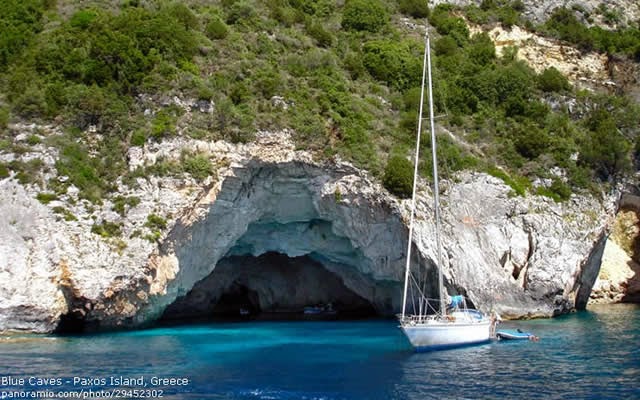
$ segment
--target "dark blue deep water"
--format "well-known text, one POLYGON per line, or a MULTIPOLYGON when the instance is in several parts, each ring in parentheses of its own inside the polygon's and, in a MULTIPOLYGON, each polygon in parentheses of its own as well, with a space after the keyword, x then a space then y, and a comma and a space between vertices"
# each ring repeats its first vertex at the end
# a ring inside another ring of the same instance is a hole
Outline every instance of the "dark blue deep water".
POLYGON ((143 377, 148 389, 160 389, 164 399, 438 399, 448 398, 491 399, 531 398, 550 399, 640 399, 640 306, 620 305, 595 308, 555 319, 504 323, 503 328, 523 328, 541 337, 541 341, 494 342, 486 345, 436 352, 414 354, 392 320, 348 322, 261 322, 212 324, 80 337, 18 337, 0 339, 0 379, 5 379, 5 385, 0 385, 0 393, 41 390, 70 391, 112 389, 118 386, 110 383, 72 383, 73 378, 143 377), (183 377, 189 380, 186 386, 165 385, 151 386, 152 377, 183 377), (28 377, 61 378, 62 387, 29 385, 28 377), (24 384, 9 383, 6 377, 27 379, 24 384))

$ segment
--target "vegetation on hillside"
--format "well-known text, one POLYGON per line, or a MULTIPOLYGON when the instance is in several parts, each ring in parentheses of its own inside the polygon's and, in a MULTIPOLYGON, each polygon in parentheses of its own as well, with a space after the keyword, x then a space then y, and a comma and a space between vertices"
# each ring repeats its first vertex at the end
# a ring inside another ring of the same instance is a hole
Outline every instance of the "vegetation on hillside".
POLYGON ((472 22, 478 24, 485 24, 498 22, 507 27, 518 24, 526 27, 530 30, 568 42, 582 50, 589 51, 593 50, 613 54, 624 54, 640 62, 640 21, 636 21, 635 25, 619 26, 617 30, 605 29, 599 26, 588 26, 584 23, 593 24, 595 14, 598 14, 603 22, 612 25, 619 25, 621 21, 621 16, 607 8, 603 2, 592 14, 579 5, 575 4, 570 8, 560 7, 554 10, 546 22, 539 26, 535 26, 521 15, 525 8, 523 0, 483 0, 479 6, 469 6, 464 8, 464 15, 472 22))
MULTIPOLYGON (((65 0, 6 0, 0 6, 0 151, 26 152, 28 148, 16 143, 6 130, 10 121, 54 121, 65 126, 66 134, 52 138, 36 136, 31 146, 43 142, 60 148, 57 172, 70 178, 65 182, 45 183, 29 177, 43 166, 17 162, 0 166, 1 176, 15 170, 25 182, 37 182, 56 195, 64 192, 70 183, 79 188, 81 197, 97 202, 114 191, 114 180, 149 174, 188 174, 201 181, 214 171, 205 155, 184 155, 180 165, 167 161, 133 173, 126 171, 126 149, 179 135, 211 140, 250 141, 256 129, 292 128, 299 148, 314 150, 328 157, 337 154, 375 173, 398 195, 407 196, 407 156, 415 138, 423 46, 421 31, 408 28, 399 17, 423 19, 427 14, 433 29, 435 96, 438 113, 448 116, 438 122, 452 134, 440 137, 439 152, 444 174, 463 168, 482 169, 512 183, 516 193, 524 193, 525 183, 540 177, 550 183, 539 192, 562 201, 574 190, 620 178, 632 168, 639 144, 640 109, 627 97, 576 91, 557 70, 550 68, 539 75, 509 52, 499 59, 488 35, 470 36, 463 16, 475 23, 521 24, 522 1, 484 0, 479 7, 438 6, 430 11, 421 0, 347 0, 343 3, 330 0, 266 0, 172 1, 168 0, 83 2, 81 7, 65 0), (211 113, 190 113, 167 99, 175 97, 215 104, 211 113), (86 140, 89 128, 100 134, 99 140, 86 140), (567 101, 575 98, 570 110, 567 101)), ((612 32, 583 26, 571 10, 559 9, 545 25, 531 28, 573 43, 584 49, 595 49, 637 59, 640 46, 638 27, 628 27, 612 32)), ((421 172, 430 174, 428 143, 424 144, 421 172)), ((112 232, 100 224, 100 234, 112 232)))

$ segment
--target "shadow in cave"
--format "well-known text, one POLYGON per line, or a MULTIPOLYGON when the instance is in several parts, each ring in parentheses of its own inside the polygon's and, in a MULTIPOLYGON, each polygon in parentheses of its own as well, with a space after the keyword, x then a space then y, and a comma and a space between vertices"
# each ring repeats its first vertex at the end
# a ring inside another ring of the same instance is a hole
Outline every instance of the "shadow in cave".
POLYGON ((257 315, 261 312, 258 293, 241 284, 234 282, 229 289, 222 294, 211 310, 211 315, 223 318, 235 318, 244 316, 257 315))
POLYGON ((211 274, 199 282, 186 294, 167 307, 160 320, 159 324, 169 324, 229 320, 290 320, 355 319, 377 317, 378 313, 371 303, 347 287, 339 276, 308 256, 292 257, 279 253, 269 252, 256 257, 250 256, 229 256, 221 259, 211 274))

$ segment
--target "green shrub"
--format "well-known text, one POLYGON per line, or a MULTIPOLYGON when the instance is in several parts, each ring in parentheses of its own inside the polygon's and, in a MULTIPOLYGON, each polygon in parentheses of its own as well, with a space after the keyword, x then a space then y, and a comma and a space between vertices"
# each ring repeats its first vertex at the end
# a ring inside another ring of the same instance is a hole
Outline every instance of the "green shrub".
MULTIPOLYGON (((60 206, 57 206, 52 209, 54 213, 62 215, 64 220, 68 222, 71 221, 75 221, 78 219, 69 210, 65 208, 60 206)), ((99 234, 101 234, 97 232, 93 232, 99 234)))
POLYGON ((533 70, 527 65, 521 62, 518 62, 497 70, 495 74, 495 86, 498 102, 507 102, 516 99, 528 99, 532 93, 534 74, 533 70))
POLYGON ((144 146, 145 143, 147 138, 146 133, 142 130, 137 130, 132 134, 131 138, 130 143, 133 146, 144 146))
POLYGON ((47 103, 45 94, 41 87, 36 83, 31 83, 24 90, 15 94, 15 98, 13 98, 13 110, 16 114, 28 119, 31 119, 44 117, 48 114, 47 109, 47 103))
POLYGON ((192 177, 198 181, 202 181, 210 175, 212 174, 213 169, 210 159, 205 155, 200 154, 196 155, 187 155, 183 158, 182 162, 185 172, 189 173, 192 177))
POLYGON ((162 13, 175 19, 184 26, 184 29, 188 31, 198 29, 199 25, 198 19, 191 9, 186 5, 180 2, 172 2, 167 5, 162 9, 162 13))
POLYGON ((348 52, 343 59, 343 65, 346 70, 350 73, 350 75, 354 80, 365 75, 366 73, 366 68, 365 68, 362 60, 362 56, 360 53, 352 52, 348 52))
POLYGON ((45 10, 45 4, 40 0, 3 0, 0 4, 0 46, 0 71, 4 70, 7 65, 21 53, 22 49, 28 45, 42 28, 41 18, 45 10))
POLYGON ((58 200, 57 194, 53 193, 46 193, 42 192, 44 193, 38 193, 35 198, 43 204, 47 204, 51 202, 51 201, 58 200))
POLYGON ((615 122, 608 112, 602 110, 601 116, 596 122, 592 122, 593 128, 588 134, 581 146, 580 157, 579 162, 587 166, 596 173, 599 178, 605 181, 611 177, 616 178, 622 174, 628 172, 631 168, 631 164, 630 155, 631 145, 627 139, 623 136, 617 127, 615 122))
POLYGON ((207 23, 205 30, 206 35, 213 40, 218 40, 223 39, 227 37, 229 32, 228 26, 218 17, 214 17, 212 20, 207 23))
POLYGON ((513 125, 512 135, 516 151, 524 157, 530 159, 535 159, 547 151, 551 144, 551 138, 547 132, 532 124, 513 125))
POLYGON ((314 22, 307 27, 307 32, 311 37, 315 39, 318 45, 322 47, 330 47, 333 41, 333 37, 331 33, 324 28, 320 22, 314 22))
POLYGON ((407 89, 412 87, 419 86, 422 74, 422 68, 421 59, 412 53, 407 43, 392 41, 373 41, 365 44, 363 50, 364 54, 363 61, 364 66, 374 78, 386 82, 391 86, 398 89, 407 89))
POLYGON ((145 234, 143 238, 152 243, 157 243, 162 236, 162 233, 159 231, 154 231, 151 233, 146 235, 145 234))
POLYGON ((368 133, 369 127, 362 121, 353 120, 349 119, 342 122, 341 131, 341 136, 342 144, 338 149, 339 153, 353 160, 359 165, 370 170, 374 171, 377 166, 377 157, 374 146, 368 133))
POLYGON ((531 186, 530 182, 527 178, 518 176, 511 176, 504 171, 494 166, 489 166, 487 169, 487 173, 493 176, 502 180, 512 189, 514 194, 520 196, 525 196, 527 191, 531 186))
POLYGON ((9 169, 7 166, 7 165, 0 163, 0 179, 3 179, 9 177, 10 173, 9 174, 9 169))
POLYGON ((145 168, 143 172, 139 172, 141 176, 153 175, 162 177, 165 176, 175 176, 182 173, 182 169, 180 165, 176 162, 171 160, 167 160, 160 158, 152 165, 145 168))
POLYGON ((488 34, 483 32, 484 33, 477 34, 472 37, 466 50, 469 60, 473 60, 474 64, 482 66, 490 65, 496 58, 496 53, 494 44, 488 34))
POLYGON ((42 142, 42 141, 38 135, 30 135, 27 139, 26 141, 28 145, 34 146, 42 142))
POLYGON ((35 158, 26 162, 14 160, 9 163, 9 168, 16 172, 15 178, 22 184, 27 184, 38 183, 40 180, 40 172, 44 165, 44 163, 40 158, 35 158))
POLYGON ((518 23, 520 19, 519 11, 511 7, 501 7, 497 13, 497 17, 501 24, 506 27, 509 28, 518 23))
MULTIPOLYGON (((318 16, 323 17, 330 15, 335 7, 335 1, 329 0, 289 0, 288 3, 292 8, 296 10, 300 13, 308 16, 312 16, 314 15, 318 16)), ((278 3, 278 1, 274 1, 274 3, 278 3)))
POLYGON ((121 224, 104 220, 100 223, 94 223, 91 229, 91 232, 99 235, 104 238, 117 237, 121 236, 122 232, 121 231, 121 224))
POLYGON ((437 56, 450 56, 455 54, 459 49, 458 42, 450 36, 442 36, 435 41, 434 46, 434 51, 437 56))
POLYGON ((144 226, 149 228, 153 230, 162 230, 166 229, 167 225, 167 223, 165 219, 155 214, 152 214, 148 215, 147 220, 144 226))
POLYGON ((0 132, 7 128, 10 118, 10 113, 8 109, 4 107, 0 107, 0 132))
POLYGON ((411 16, 415 18, 425 18, 429 16, 429 11, 428 2, 423 0, 398 0, 399 10, 404 14, 411 16))
POLYGON ((347 30, 374 32, 378 32, 387 26, 390 16, 383 2, 379 0, 347 0, 343 10, 342 27, 347 30))
POLYGON ((87 29, 97 17, 97 13, 91 10, 82 10, 75 13, 74 14, 69 21, 70 26, 75 28, 82 29, 87 29))
POLYGON ((55 164, 59 175, 64 176, 68 176, 68 182, 74 185, 80 189, 79 196, 95 203, 100 202, 107 188, 107 184, 102 179, 98 171, 99 160, 88 155, 87 149, 77 143, 72 142, 66 145, 61 149, 59 159, 55 164))
MULTIPOLYGON (((446 135, 438 136, 437 149, 437 155, 439 166, 440 175, 443 177, 448 177, 449 173, 461 170, 474 168, 478 165, 478 161, 474 157, 467 154, 462 150, 446 135)), ((423 163, 422 171, 424 171, 425 175, 432 176, 432 167, 433 163, 432 158, 430 143, 424 141, 424 149, 421 151, 423 163)))
POLYGON ((336 186, 335 190, 334 191, 334 199, 336 203, 340 203, 342 200, 342 194, 340 190, 339 186, 336 186))
POLYGON ((474 5, 465 7, 467 18, 474 23, 479 24, 486 24, 492 22, 499 22, 506 27, 510 27, 520 21, 520 15, 525 9, 524 3, 520 0, 513 1, 503 0, 485 0, 481 2, 480 7, 474 5))
POLYGON ((413 188, 413 166, 411 162, 404 157, 399 155, 394 155, 389 159, 384 171, 383 182, 384 185, 387 190, 401 198, 407 198, 411 197, 413 188))
POLYGON ((249 100, 252 94, 251 91, 246 83, 242 81, 239 81, 234 83, 231 89, 229 96, 235 106, 245 102, 249 100))
POLYGON ((593 37, 589 34, 589 30, 583 25, 579 21, 572 10, 562 7, 556 9, 546 22, 544 28, 550 33, 560 39, 568 41, 578 45, 582 49, 588 51, 593 49, 594 45, 593 37))
POLYGON ((296 10, 290 7, 283 7, 276 4, 276 2, 271 2, 270 17, 283 25, 287 27, 291 27, 296 21, 296 10))
POLYGON ((537 78, 537 85, 542 91, 547 92, 562 92, 570 89, 570 85, 566 77, 555 68, 551 67, 544 70, 537 78))
POLYGON ((568 185, 558 178, 554 178, 550 187, 537 187, 536 194, 551 198, 556 202, 561 202, 565 201, 569 199, 572 193, 571 189, 568 185))
POLYGON ((66 105, 68 120, 72 122, 74 126, 84 130, 91 125, 102 125, 106 128, 112 126, 113 122, 117 120, 126 113, 127 109, 126 105, 119 97, 108 90, 95 85, 87 86, 83 84, 71 85, 66 88, 64 101, 66 105))
POLYGON ((233 3, 229 8, 227 15, 227 23, 232 24, 243 24, 250 25, 253 23, 253 19, 257 16, 254 6, 246 0, 241 0, 233 3))
POLYGON ((177 117, 174 110, 166 108, 157 112, 151 124, 151 136, 157 140, 174 135, 176 130, 176 123, 177 117))
MULTIPOLYGON (((260 70, 256 72, 254 80, 254 85, 258 92, 260 92, 265 99, 271 99, 272 96, 276 95, 281 88, 283 84, 283 80, 281 76, 277 71, 269 69, 270 70, 260 70)), ((248 97, 245 93, 244 98, 248 97)), ((242 100, 242 97, 238 100, 242 100)))
POLYGON ((456 16, 452 13, 452 9, 450 5, 439 4, 441 5, 436 6, 430 16, 430 22, 441 35, 448 35, 454 39, 460 45, 465 44, 469 38, 469 31, 466 23, 463 19, 456 16))
POLYGON ((126 215, 126 211, 130 208, 137 206, 140 202, 139 198, 134 196, 130 197, 118 196, 113 200, 113 210, 122 216, 126 215))

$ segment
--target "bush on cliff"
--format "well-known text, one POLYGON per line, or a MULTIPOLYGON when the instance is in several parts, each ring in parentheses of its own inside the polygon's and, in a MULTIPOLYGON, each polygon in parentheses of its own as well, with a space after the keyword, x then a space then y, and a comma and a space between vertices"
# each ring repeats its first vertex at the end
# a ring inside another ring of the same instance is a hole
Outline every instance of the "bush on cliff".
POLYGON ((372 41, 365 44, 363 48, 363 63, 365 67, 373 77, 397 89, 404 90, 412 87, 419 86, 422 72, 422 65, 420 59, 414 55, 408 42, 385 41, 372 41))
POLYGON ((378 32, 387 26, 390 16, 384 3, 379 0, 347 0, 345 4, 343 12, 342 27, 348 30, 374 32, 378 32))
POLYGON ((415 18, 425 18, 429 16, 429 11, 428 2, 423 0, 398 0, 398 4, 400 12, 407 15, 411 16, 415 18))
POLYGON ((399 155, 393 155, 389 159, 384 171, 383 182, 384 186, 392 193, 402 198, 408 198, 412 196, 413 182, 413 166, 411 162, 404 157, 399 155))
POLYGON ((224 39, 228 36, 229 32, 229 28, 220 18, 216 16, 211 21, 207 23, 206 28, 206 33, 208 37, 214 40, 224 39))
POLYGON ((545 92, 560 92, 565 91, 570 89, 570 85, 566 77, 555 68, 551 67, 546 69, 539 75, 537 80, 537 84, 540 89, 545 92))

